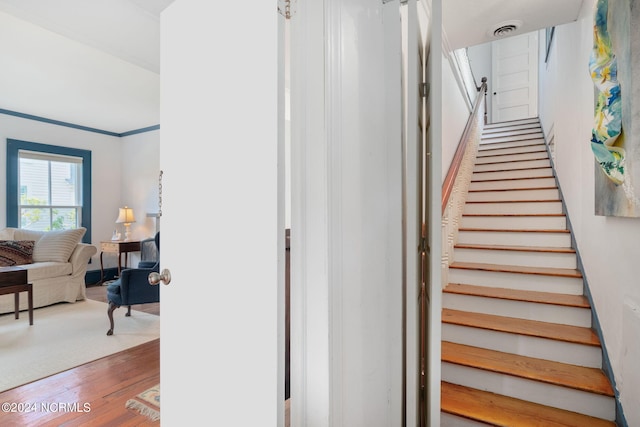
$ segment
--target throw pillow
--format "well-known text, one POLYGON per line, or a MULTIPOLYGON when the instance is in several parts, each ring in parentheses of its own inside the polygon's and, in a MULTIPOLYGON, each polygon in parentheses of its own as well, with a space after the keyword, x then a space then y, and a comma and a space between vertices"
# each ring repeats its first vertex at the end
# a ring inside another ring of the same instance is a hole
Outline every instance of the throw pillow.
POLYGON ((31 240, 26 241, 0 240, 0 267, 14 266, 28 264, 33 262, 32 256, 35 242, 31 240))
POLYGON ((20 239, 22 238, 16 239, 14 236, 14 231, 17 229, 13 228, 5 228, 1 230, 0 231, 0 240, 30 240, 28 239, 20 239))
POLYGON ((86 228, 81 228, 69 230, 51 231, 44 233, 35 246, 33 254, 33 258, 34 262, 44 262, 48 261, 57 262, 68 262, 68 261, 76 246, 80 242, 86 231, 86 228))

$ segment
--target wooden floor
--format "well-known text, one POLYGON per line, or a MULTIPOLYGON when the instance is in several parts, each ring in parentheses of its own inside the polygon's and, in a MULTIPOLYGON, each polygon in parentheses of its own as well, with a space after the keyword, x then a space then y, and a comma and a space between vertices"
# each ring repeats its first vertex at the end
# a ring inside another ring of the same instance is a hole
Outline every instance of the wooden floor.
MULTIPOLYGON (((125 408, 126 401, 160 382, 160 343, 158 339, 125 351, 117 353, 55 375, 0 393, 0 403, 21 403, 34 405, 66 403, 71 404, 90 405, 90 412, 61 412, 27 411, 20 413, 7 413, 0 410, 0 427, 58 427, 85 426, 90 425, 109 427, 160 426, 160 421, 153 422, 144 416, 125 408)), ((89 299, 106 302, 106 286, 89 286, 86 293, 89 299)), ((160 303, 133 305, 131 309, 157 315, 160 315, 160 303)), ((289 427, 290 403, 288 399, 285 404, 285 427, 289 427)), ((108 320, 105 311, 105 333, 108 326, 108 320)), ((122 307, 117 310, 126 310, 122 307)))
MULTIPOLYGON (((0 403, 29 404, 28 409, 21 413, 0 411, 0 426, 82 426, 93 425, 121 427, 128 426, 159 426, 160 422, 153 422, 148 418, 124 407, 126 401, 160 382, 160 344, 158 339, 52 376, 0 393, 0 403), (61 403, 73 405, 77 404, 82 409, 86 403, 90 408, 89 412, 71 411, 46 412, 46 405, 61 403)), ((92 286, 87 288, 87 296, 91 299, 106 302, 106 286, 92 286)), ((132 309, 158 315, 160 314, 160 303, 132 306, 132 309)), ((105 333, 108 326, 108 320, 105 311, 105 333)))

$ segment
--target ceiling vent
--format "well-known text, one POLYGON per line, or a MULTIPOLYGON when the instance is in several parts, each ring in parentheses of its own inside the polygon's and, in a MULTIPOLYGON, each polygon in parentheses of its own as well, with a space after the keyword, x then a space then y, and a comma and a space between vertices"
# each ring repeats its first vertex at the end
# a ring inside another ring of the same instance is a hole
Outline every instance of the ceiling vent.
POLYGON ((512 21, 508 21, 500 23, 494 26, 492 30, 487 32, 494 37, 505 37, 511 35, 517 31, 521 27, 522 23, 521 21, 514 20, 512 21))

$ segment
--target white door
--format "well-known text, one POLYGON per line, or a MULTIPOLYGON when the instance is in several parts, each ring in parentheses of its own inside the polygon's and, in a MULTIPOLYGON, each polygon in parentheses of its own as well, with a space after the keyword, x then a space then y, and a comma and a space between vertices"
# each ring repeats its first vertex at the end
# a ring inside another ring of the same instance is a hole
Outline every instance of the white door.
POLYGON ((238 13, 238 3, 195 0, 176 0, 161 15, 161 91, 160 166, 163 171, 161 268, 171 270, 172 280, 168 286, 161 285, 161 352, 162 426, 276 426, 280 422, 284 399, 276 384, 283 382, 284 376, 277 368, 284 357, 284 348, 277 347, 280 320, 278 282, 278 264, 284 261, 284 246, 284 228, 278 233, 279 218, 277 117, 278 95, 278 14, 273 1, 249 0, 241 5, 252 13, 238 13))
POLYGON ((537 103, 538 93, 537 85, 538 79, 538 32, 533 32, 522 35, 509 37, 492 43, 492 86, 493 90, 492 109, 492 119, 493 123, 535 117, 538 113, 537 103))

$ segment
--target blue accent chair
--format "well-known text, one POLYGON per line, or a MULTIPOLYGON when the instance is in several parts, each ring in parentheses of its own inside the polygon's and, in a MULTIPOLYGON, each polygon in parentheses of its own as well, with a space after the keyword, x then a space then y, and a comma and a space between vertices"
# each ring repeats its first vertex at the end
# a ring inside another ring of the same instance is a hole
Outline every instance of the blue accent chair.
POLYGON ((148 238, 141 241, 140 254, 140 260, 136 268, 147 268, 145 269, 154 268, 159 259, 158 245, 157 247, 155 236, 154 237, 148 238))
MULTIPOLYGON (((148 277, 151 272, 159 272, 159 258, 151 268, 132 268, 122 270, 119 278, 115 281, 107 286, 108 314, 110 325, 107 335, 113 335, 114 326, 113 313, 115 309, 125 305, 129 307, 126 316, 131 316, 131 305, 159 302, 160 294, 159 286, 149 284, 148 277)), ((154 237, 155 245, 159 254, 160 243, 159 231, 154 237)))

